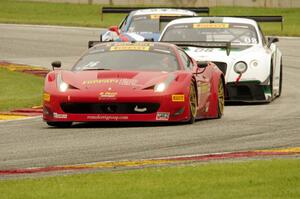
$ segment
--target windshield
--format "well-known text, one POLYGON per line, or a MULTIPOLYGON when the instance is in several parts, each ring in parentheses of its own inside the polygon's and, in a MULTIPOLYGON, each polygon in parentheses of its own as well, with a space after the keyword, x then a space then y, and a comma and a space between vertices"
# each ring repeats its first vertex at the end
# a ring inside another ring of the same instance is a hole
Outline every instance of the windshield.
POLYGON ((128 31, 129 32, 148 32, 159 33, 166 26, 168 22, 160 23, 159 20, 160 16, 182 16, 178 14, 170 14, 164 13, 166 14, 159 14, 143 15, 133 16, 133 17, 129 26, 128 31))
POLYGON ((165 32, 161 40, 164 41, 193 41, 204 42, 208 41, 212 42, 216 41, 217 42, 230 42, 237 45, 250 45, 258 43, 258 38, 255 29, 252 25, 245 24, 231 23, 197 23, 193 24, 189 23, 190 24, 176 24, 169 27, 165 32))
POLYGON ((102 52, 98 51, 91 52, 80 58, 80 59, 75 65, 72 70, 78 71, 87 70, 119 70, 142 71, 165 71, 169 72, 173 71, 178 70, 178 64, 177 60, 175 56, 169 52, 165 51, 166 52, 152 51, 135 51, 137 50, 108 51, 102 52))

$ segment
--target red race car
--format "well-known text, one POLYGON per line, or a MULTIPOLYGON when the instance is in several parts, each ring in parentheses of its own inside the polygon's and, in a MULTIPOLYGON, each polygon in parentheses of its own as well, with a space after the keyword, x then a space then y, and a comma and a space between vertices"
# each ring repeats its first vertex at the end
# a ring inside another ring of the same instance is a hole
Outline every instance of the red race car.
MULTIPOLYGON (((141 42, 125 42, 119 43, 114 42, 110 43, 100 43, 89 49, 75 64, 71 71, 55 70, 46 75, 43 99, 43 118, 49 126, 64 127, 70 126, 74 122, 116 121, 165 122, 184 122, 193 123, 195 119, 208 118, 219 118, 223 115, 224 101, 224 76, 217 66, 210 62, 197 63, 184 52, 184 50, 173 44, 165 43, 141 42)), ((59 68, 62 64, 58 61, 52 63, 53 68, 59 68)))

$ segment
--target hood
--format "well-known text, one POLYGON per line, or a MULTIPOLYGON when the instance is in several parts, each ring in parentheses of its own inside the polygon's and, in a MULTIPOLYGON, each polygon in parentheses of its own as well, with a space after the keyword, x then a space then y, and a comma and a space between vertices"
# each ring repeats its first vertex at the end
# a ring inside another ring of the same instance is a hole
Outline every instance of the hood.
POLYGON ((234 47, 231 47, 229 56, 227 54, 226 49, 216 48, 205 48, 189 47, 185 49, 186 52, 197 61, 213 61, 224 62, 228 63, 233 60, 237 59, 247 53, 252 50, 253 47, 251 46, 238 46, 234 47))
POLYGON ((172 73, 162 72, 136 71, 62 71, 62 77, 63 81, 76 88, 82 90, 88 90, 92 91, 93 90, 97 91, 101 90, 111 90, 125 92, 135 90, 141 90, 146 89, 152 87, 156 84, 162 82, 168 78, 172 73))

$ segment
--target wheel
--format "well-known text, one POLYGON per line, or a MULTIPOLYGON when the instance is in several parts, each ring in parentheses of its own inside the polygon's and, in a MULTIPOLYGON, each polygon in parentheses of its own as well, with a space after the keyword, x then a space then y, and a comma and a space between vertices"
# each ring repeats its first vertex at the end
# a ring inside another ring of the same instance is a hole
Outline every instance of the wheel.
POLYGON ((218 105, 217 118, 221 118, 223 114, 224 110, 224 102, 225 98, 224 89, 224 85, 222 79, 222 78, 219 79, 218 88, 218 105))
POLYGON ((272 101, 274 97, 273 94, 274 96, 273 85, 273 60, 271 60, 270 73, 270 85, 269 83, 271 95, 271 100, 269 101, 272 101))
POLYGON ((282 75, 283 77, 282 70, 282 62, 281 60, 280 71, 280 77, 279 82, 280 80, 279 85, 279 90, 278 97, 280 97, 282 92, 282 77, 283 79, 282 75))
POLYGON ((72 122, 48 122, 46 123, 50 126, 62 128, 66 128, 71 126, 72 124, 72 122))
POLYGON ((195 122, 196 117, 197 113, 197 97, 195 87, 193 83, 191 83, 190 88, 189 102, 190 118, 188 122, 189 123, 191 124, 195 122))

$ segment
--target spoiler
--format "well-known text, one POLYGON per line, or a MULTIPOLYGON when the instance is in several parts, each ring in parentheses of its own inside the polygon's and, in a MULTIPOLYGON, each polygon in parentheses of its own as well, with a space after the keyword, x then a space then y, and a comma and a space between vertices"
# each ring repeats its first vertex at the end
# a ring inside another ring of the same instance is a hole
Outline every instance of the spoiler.
POLYGON ((180 47, 194 47, 211 48, 225 48, 227 56, 229 56, 231 48, 231 43, 229 42, 216 42, 212 41, 208 42, 204 42, 186 41, 163 41, 166 43, 171 43, 176 45, 180 47))
POLYGON ((196 13, 207 13, 205 14, 209 15, 209 7, 101 7, 100 10, 101 20, 103 20, 103 14, 108 13, 129 13, 136 10, 143 9, 181 9, 188 10, 192 11, 196 13))
MULTIPOLYGON (((281 23, 281 30, 283 30, 283 24, 284 20, 283 16, 207 16, 210 17, 231 17, 242 18, 246 18, 254 20, 259 23, 264 22, 275 23, 281 23)), ((166 23, 168 23, 173 20, 181 18, 189 18, 200 17, 198 16, 161 16, 160 19, 159 24, 160 22, 160 29, 162 28, 161 24, 166 23)), ((203 18, 205 18, 204 16, 203 18)))

